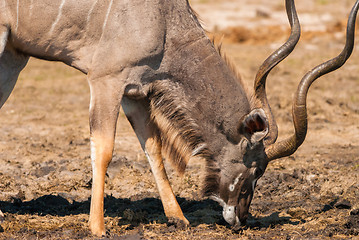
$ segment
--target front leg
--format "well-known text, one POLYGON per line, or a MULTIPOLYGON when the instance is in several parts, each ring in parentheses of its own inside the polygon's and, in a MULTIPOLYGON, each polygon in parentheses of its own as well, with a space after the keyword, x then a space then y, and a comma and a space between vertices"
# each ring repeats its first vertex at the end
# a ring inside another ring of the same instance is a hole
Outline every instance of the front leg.
POLYGON ((91 157, 93 173, 92 182, 92 191, 89 223, 92 234, 99 236, 105 236, 104 215, 104 193, 105 177, 108 165, 112 159, 113 150, 117 120, 120 106, 119 101, 121 95, 119 90, 120 86, 115 86, 111 80, 105 79, 100 79, 102 80, 90 81, 89 80, 91 92, 90 115, 91 150, 91 157))
POLYGON ((189 225, 189 221, 185 217, 177 201, 172 189, 167 175, 165 169, 163 162, 161 151, 161 145, 159 139, 155 136, 151 136, 153 137, 147 139, 144 150, 147 158, 150 164, 151 168, 160 196, 162 202, 166 217, 168 218, 169 222, 173 222, 177 224, 181 224, 189 225))
POLYGON ((147 100, 134 100, 124 97, 121 103, 122 107, 138 138, 148 160, 159 192, 166 216, 169 221, 181 222, 188 226, 189 221, 185 218, 173 192, 164 167, 161 151, 161 140, 160 140, 157 127, 150 121, 150 116, 148 104, 147 100))

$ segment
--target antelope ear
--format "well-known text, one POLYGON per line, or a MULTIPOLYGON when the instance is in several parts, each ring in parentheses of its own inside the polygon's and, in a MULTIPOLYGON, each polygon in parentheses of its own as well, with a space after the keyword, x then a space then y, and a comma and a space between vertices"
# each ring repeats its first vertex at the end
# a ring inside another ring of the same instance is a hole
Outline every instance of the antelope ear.
POLYGON ((239 129, 239 133, 243 135, 249 141, 251 145, 254 145, 265 138, 267 135, 269 131, 269 126, 266 115, 263 109, 253 109, 248 115, 244 116, 243 120, 240 122, 239 129))

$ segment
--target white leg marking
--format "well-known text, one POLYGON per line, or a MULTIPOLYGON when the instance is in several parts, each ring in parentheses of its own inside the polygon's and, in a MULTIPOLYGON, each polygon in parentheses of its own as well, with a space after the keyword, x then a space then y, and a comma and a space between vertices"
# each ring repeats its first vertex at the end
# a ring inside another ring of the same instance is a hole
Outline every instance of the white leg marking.
POLYGON ((91 84, 89 84, 90 92, 90 99, 89 112, 91 112, 93 107, 93 93, 92 89, 91 84))
POLYGON ((91 160, 93 172, 93 179, 95 179, 96 173, 95 160, 96 162, 96 148, 95 143, 91 138, 91 160))
POLYGON ((155 166, 153 165, 154 163, 152 159, 148 153, 146 149, 145 148, 144 152, 147 159, 150 164, 151 168, 155 166))
POLYGON ((60 20, 62 15, 62 10, 64 5, 66 1, 67 0, 62 0, 61 5, 60 3, 58 14, 53 24, 52 25, 49 33, 50 33, 51 35, 54 30, 56 26, 60 20))
POLYGON ((114 0, 111 0, 108 8, 107 11, 103 26, 102 32, 104 32, 105 27, 106 27, 109 15, 112 7, 113 1, 114 0))

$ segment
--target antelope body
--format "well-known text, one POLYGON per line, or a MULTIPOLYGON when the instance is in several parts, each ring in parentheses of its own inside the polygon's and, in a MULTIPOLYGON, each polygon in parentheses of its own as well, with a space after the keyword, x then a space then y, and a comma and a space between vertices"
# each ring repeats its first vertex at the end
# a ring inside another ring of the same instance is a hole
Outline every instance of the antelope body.
POLYGON ((162 158, 169 159, 181 174, 190 159, 201 158, 206 161, 206 175, 204 179, 204 194, 218 201, 223 207, 223 216, 228 223, 237 226, 246 221, 256 182, 263 173, 270 160, 289 155, 299 147, 305 138, 306 122, 305 98, 310 85, 316 78, 341 66, 350 55, 353 45, 354 24, 358 5, 358 0, 350 17, 347 42, 343 57, 333 60, 328 68, 321 65, 319 75, 314 70, 305 77, 299 87, 293 110, 296 132, 291 138, 276 143, 277 128, 265 96, 265 80, 270 70, 290 53, 299 39, 300 31, 293 0, 286 0, 288 16, 292 27, 292 34, 288 42, 264 62, 256 77, 254 94, 246 91, 241 80, 226 63, 206 35, 187 1, 143 0, 57 0, 0 0, 0 107, 4 104, 15 84, 19 73, 25 66, 30 56, 48 60, 61 61, 87 74, 91 92, 90 111, 91 155, 93 171, 93 178, 90 217, 90 229, 94 235, 105 235, 103 214, 104 182, 106 171, 112 157, 116 123, 121 105, 135 132, 148 159, 160 194, 166 216, 171 220, 188 224, 174 196, 163 165, 162 158))

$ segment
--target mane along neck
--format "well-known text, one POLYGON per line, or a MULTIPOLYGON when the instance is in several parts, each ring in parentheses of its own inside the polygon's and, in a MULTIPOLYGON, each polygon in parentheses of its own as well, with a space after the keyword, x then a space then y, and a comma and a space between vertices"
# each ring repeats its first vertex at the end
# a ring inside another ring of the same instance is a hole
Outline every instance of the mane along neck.
POLYGON ((196 157, 201 157, 208 154, 208 150, 195 120, 190 117, 190 111, 187 106, 186 99, 180 96, 178 91, 169 90, 169 83, 165 81, 159 81, 154 83, 148 94, 150 101, 151 118, 157 125, 160 131, 160 136, 162 144, 162 155, 173 164, 180 173, 183 173, 190 159, 196 157))
POLYGON ((195 120, 190 115, 189 105, 186 100, 178 89, 174 90, 167 81, 159 81, 154 83, 149 92, 148 95, 150 102, 151 119, 157 126, 159 130, 162 147, 162 156, 172 164, 180 174, 183 174, 189 161, 196 158, 204 159, 206 164, 206 175, 204 179, 205 186, 203 188, 204 195, 208 195, 216 190, 219 184, 219 169, 211 151, 208 148, 200 132, 199 127, 195 120))

